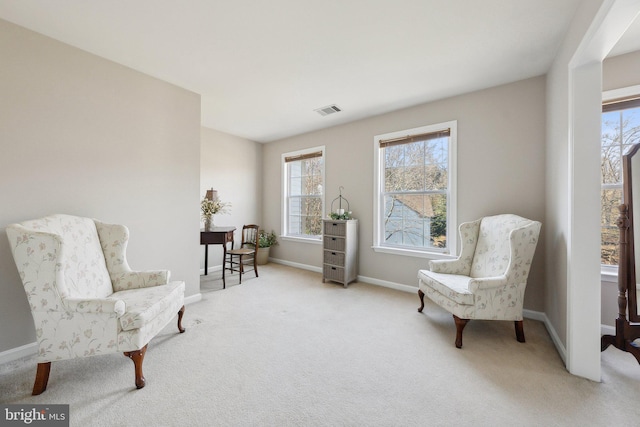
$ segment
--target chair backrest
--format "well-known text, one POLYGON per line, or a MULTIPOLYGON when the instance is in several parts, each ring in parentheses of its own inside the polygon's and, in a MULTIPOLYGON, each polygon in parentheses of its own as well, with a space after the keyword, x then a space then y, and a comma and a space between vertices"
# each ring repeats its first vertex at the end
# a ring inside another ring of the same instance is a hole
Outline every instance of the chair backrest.
POLYGON ((258 244, 259 232, 259 226, 254 224, 250 224, 248 225, 244 225, 242 231, 242 239, 241 248, 257 248, 258 244))
POLYGON ((15 261, 33 309, 42 310, 54 309, 60 298, 103 298, 113 294, 113 289, 93 219, 66 215, 53 215, 47 217, 11 225, 7 227, 7 234, 15 261))
POLYGON ((507 214, 482 218, 479 229, 477 242, 471 267, 470 276, 475 278, 492 277, 501 275, 505 273, 511 261, 511 234, 514 230, 531 225, 537 222, 515 215, 507 214))

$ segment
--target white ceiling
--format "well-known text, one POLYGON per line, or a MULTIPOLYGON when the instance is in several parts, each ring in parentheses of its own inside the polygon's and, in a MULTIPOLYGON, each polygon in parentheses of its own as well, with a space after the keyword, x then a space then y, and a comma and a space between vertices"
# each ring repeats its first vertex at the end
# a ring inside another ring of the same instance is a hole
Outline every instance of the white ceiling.
POLYGON ((0 17, 66 43, 201 94, 203 126, 261 142, 267 142, 442 98, 543 74, 547 71, 580 0, 326 0, 322 1, 302 0, 134 0, 86 1, 0 0, 0 17), (323 117, 312 110, 336 103, 344 112, 323 117))

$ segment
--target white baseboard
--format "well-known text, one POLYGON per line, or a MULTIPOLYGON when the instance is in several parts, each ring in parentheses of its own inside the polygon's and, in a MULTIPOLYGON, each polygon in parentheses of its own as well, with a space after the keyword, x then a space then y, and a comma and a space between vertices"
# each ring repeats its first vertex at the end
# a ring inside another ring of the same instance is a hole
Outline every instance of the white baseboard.
POLYGON ((566 349, 564 345, 560 339, 555 329, 548 318, 546 313, 528 310, 523 310, 523 313, 526 317, 542 321, 551 337, 552 341, 558 352, 563 362, 566 367, 566 349), (530 316, 526 316, 528 312, 530 316))
POLYGON ((38 350, 37 342, 33 342, 28 344, 20 346, 15 348, 0 352, 0 365, 18 360, 25 357, 29 357, 36 354, 38 350))
MULTIPOLYGON (((566 347, 562 343, 555 329, 546 315, 546 313, 528 310, 524 309, 523 312, 524 317, 536 320, 542 321, 551 337, 554 345, 566 366, 566 347)), ((615 335, 616 331, 614 326, 605 325, 601 324, 601 335, 615 335)))
POLYGON ((320 273, 322 273, 322 268, 305 264, 298 263, 280 259, 273 258, 269 258, 269 261, 279 264, 297 268, 301 269, 315 272, 320 273))
POLYGON ((601 323, 601 335, 614 335, 614 337, 616 333, 616 329, 615 326, 603 325, 601 323))
POLYGON ((366 283, 374 285, 393 289, 398 290, 405 292, 412 293, 417 293, 418 289, 417 286, 411 286, 403 284, 387 281, 382 280, 364 276, 358 275, 357 280, 360 282, 366 283))
POLYGON ((198 294, 191 295, 187 297, 185 297, 184 301, 185 305, 187 305, 198 302, 202 300, 202 294, 200 293, 196 293, 198 294))
MULTIPOLYGON (((208 273, 210 273, 220 271, 222 270, 222 265, 215 265, 217 266, 208 267, 208 273)), ((203 268, 201 269, 200 270, 200 275, 204 275, 204 268, 203 268)))

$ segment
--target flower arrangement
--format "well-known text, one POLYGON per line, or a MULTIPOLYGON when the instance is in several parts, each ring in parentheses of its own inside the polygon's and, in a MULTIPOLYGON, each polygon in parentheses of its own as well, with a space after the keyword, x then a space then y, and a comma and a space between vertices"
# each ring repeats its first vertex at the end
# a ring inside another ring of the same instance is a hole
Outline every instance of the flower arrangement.
POLYGON ((352 219, 352 212, 350 211, 345 211, 342 209, 340 210, 344 212, 343 213, 335 212, 330 213, 330 218, 334 220, 347 220, 352 219))
POLYGON ((217 214, 221 214, 228 213, 228 208, 232 205, 227 202, 222 202, 216 195, 213 199, 209 199, 205 197, 201 202, 202 218, 206 220, 210 220, 213 215, 217 214))
POLYGON ((273 230, 269 233, 264 230, 260 230, 258 242, 258 248, 266 248, 278 245, 277 236, 273 230))

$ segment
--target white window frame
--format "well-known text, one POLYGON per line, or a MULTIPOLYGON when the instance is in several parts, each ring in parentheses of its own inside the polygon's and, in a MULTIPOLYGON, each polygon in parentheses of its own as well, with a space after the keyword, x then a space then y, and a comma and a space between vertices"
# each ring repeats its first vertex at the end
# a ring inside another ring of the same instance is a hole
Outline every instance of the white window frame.
MULTIPOLYGON (((602 98, 603 103, 616 99, 623 98, 639 94, 640 92, 640 85, 633 85, 635 86, 626 87, 607 91, 603 91, 602 98)), ((616 266, 601 264, 601 281, 608 282, 618 282, 618 266, 616 266)))
POLYGON ((325 206, 325 187, 326 189, 325 178, 326 154, 325 146, 317 146, 315 147, 284 153, 281 156, 282 173, 281 190, 281 204, 283 214, 281 220, 281 239, 291 241, 318 244, 322 244, 322 235, 312 237, 287 235, 288 226, 288 190, 289 178, 285 158, 295 156, 303 155, 321 151, 323 161, 321 171, 323 191, 321 197, 322 208, 321 212, 324 212, 325 206))
POLYGON ((448 259, 455 258, 457 253, 457 120, 451 121, 404 130, 374 136, 374 165, 373 224, 373 248, 375 252, 433 259, 448 259), (384 188, 382 188, 384 181, 384 159, 381 155, 380 141, 414 135, 440 131, 450 128, 450 136, 448 158, 447 221, 447 249, 442 251, 437 251, 432 248, 410 248, 393 246, 384 243, 384 225, 381 221, 384 217, 384 188))

